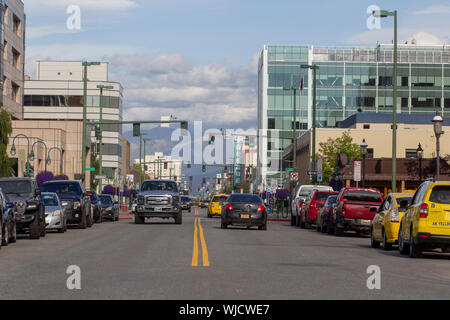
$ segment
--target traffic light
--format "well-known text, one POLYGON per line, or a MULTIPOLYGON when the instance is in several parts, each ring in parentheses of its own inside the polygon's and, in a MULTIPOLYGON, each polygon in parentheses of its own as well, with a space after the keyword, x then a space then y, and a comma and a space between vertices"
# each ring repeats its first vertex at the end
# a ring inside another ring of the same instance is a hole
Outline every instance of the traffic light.
POLYGON ((136 137, 140 136, 140 123, 134 123, 133 126, 133 136, 136 137))
POLYGON ((217 181, 219 181, 216 183, 221 184, 221 179, 219 177, 217 181))
POLYGON ((206 172, 206 167, 204 164, 202 167, 202 172, 206 172))
POLYGON ((224 172, 227 173, 228 171, 228 169, 226 165, 224 168, 224 172))
POLYGON ((211 136, 210 139, 209 143, 210 145, 214 144, 215 140, 215 136, 211 136))
POLYGON ((190 169, 191 169, 191 164, 187 164, 187 168, 190 169))
POLYGON ((202 178, 204 179, 202 180, 204 185, 206 182, 206 178, 202 178))

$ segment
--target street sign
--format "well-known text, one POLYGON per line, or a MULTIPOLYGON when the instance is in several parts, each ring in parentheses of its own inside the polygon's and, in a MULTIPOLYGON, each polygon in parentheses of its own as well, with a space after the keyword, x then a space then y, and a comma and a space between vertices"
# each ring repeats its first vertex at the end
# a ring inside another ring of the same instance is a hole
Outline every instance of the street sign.
POLYGON ((90 171, 91 172, 95 171, 95 168, 86 168, 86 171, 90 171))
POLYGON ((361 181, 361 161, 354 161, 354 181, 357 182, 361 181))
POLYGON ((97 175, 96 174, 95 179, 100 180, 106 180, 106 176, 103 175, 99 176, 101 175, 97 175))
POLYGON ((286 171, 291 171, 289 172, 293 171, 293 168, 287 168, 286 171))
POLYGON ((317 177, 317 182, 322 182, 323 180, 323 175, 322 174, 318 174, 317 177))
POLYGON ((316 175, 319 173, 316 171, 308 171, 307 174, 310 175, 316 175))
POLYGON ((292 172, 291 175, 291 181, 298 181, 298 173, 296 172, 292 172))

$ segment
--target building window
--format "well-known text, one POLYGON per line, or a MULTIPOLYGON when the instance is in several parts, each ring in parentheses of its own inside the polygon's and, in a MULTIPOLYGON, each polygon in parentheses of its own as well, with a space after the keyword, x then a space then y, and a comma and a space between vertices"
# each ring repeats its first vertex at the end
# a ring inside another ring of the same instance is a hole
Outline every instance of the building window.
POLYGON ((15 15, 13 13, 13 32, 16 33, 17 36, 21 37, 21 22, 19 18, 15 15))
POLYGON ((268 129, 275 129, 275 119, 271 118, 269 118, 268 121, 268 129))
POLYGON ((9 8, 6 4, 5 6, 4 13, 4 24, 7 25, 9 24, 9 8))
POLYGON ((374 149, 372 148, 368 148, 367 151, 367 158, 374 158, 374 149))
POLYGON ((16 84, 13 81, 12 83, 12 100, 16 102, 16 103, 20 103, 20 87, 16 84))
POLYGON ((4 61, 7 61, 8 59, 8 43, 5 39, 4 44, 4 61))
POLYGON ((363 129, 370 129, 370 124, 364 124, 363 127, 363 129))
POLYGON ((417 158, 417 153, 416 149, 407 149, 405 150, 406 156, 404 157, 409 158, 417 158))
POLYGON ((8 77, 4 76, 3 81, 3 96, 7 96, 8 91, 7 90, 7 78, 8 77))
POLYGON ((168 168, 168 163, 166 162, 164 162, 164 170, 167 170, 168 168))
POLYGON ((12 63, 14 67, 20 70, 21 69, 20 66, 20 53, 16 50, 13 48, 12 47, 13 59, 12 63))

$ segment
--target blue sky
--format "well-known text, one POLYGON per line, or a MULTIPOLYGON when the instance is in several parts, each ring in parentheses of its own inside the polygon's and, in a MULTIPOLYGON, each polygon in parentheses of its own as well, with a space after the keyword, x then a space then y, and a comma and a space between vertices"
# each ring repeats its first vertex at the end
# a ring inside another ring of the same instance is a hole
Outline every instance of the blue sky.
MULTIPOLYGON (((110 80, 121 82, 124 87, 124 118, 128 120, 141 119, 144 114, 147 119, 158 119, 162 115, 174 114, 185 120, 203 120, 205 128, 243 128, 256 127, 257 111, 257 55, 262 49, 264 44, 292 44, 350 46, 375 46, 377 42, 390 42, 393 37, 393 19, 382 19, 381 30, 369 30, 366 25, 368 5, 376 5, 387 10, 397 9, 399 13, 399 41, 405 41, 413 37, 426 44, 440 44, 450 41, 450 4, 448 0, 389 0, 350 0, 332 1, 280 0, 276 1, 258 0, 24 0, 27 17, 27 73, 33 75, 35 59, 101 60, 110 62, 110 80), (81 30, 76 32, 66 29, 67 7, 75 3, 81 7, 81 30)), ((166 139, 162 138, 154 147, 170 149, 166 139)), ((133 155, 138 147, 133 142, 133 155)))

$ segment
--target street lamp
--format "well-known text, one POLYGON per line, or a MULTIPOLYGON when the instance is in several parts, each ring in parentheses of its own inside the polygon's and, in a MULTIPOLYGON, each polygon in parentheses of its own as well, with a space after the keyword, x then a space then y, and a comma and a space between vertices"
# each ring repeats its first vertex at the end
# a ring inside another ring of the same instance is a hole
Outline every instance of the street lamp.
POLYGON ((17 134, 13 139, 10 153, 11 153, 12 156, 15 156, 16 154, 15 140, 18 138, 23 138, 27 139, 27 160, 25 165, 26 169, 25 172, 25 176, 28 176, 29 172, 28 173, 28 169, 30 166, 29 162, 30 160, 30 141, 29 137, 23 134, 17 134))
POLYGON ((140 150, 139 167, 139 186, 141 186, 142 182, 142 146, 143 136, 148 134, 140 131, 140 150))
MULTIPOLYGON (((315 65, 301 65, 302 70, 303 69, 309 69, 313 70, 313 91, 312 120, 312 171, 314 172, 316 169, 316 79, 317 71, 320 67, 314 64, 315 65)), ((313 184, 316 180, 317 175, 313 175, 313 184)))
POLYGON ((417 156, 419 160, 419 182, 423 181, 422 180, 422 166, 423 150, 420 143, 419 142, 418 148, 416 150, 417 156))
POLYGON ((62 176, 63 172, 63 150, 61 148, 57 147, 53 147, 48 150, 48 157, 47 155, 48 164, 50 164, 51 163, 50 156, 51 151, 56 150, 58 150, 60 153, 60 173, 62 176))
MULTIPOLYGON (((101 85, 97 85, 97 88, 100 89, 99 105, 100 113, 100 120, 99 127, 100 131, 99 144, 99 175, 102 176, 103 172, 103 123, 102 125, 103 117, 103 90, 106 89, 114 89, 114 87, 112 86, 101 85)), ((99 189, 101 193, 102 187, 102 179, 99 179, 99 189)))
POLYGON ((34 147, 36 144, 40 144, 44 145, 45 150, 44 155, 45 158, 47 156, 44 161, 45 166, 45 170, 43 171, 47 172, 47 165, 48 165, 50 161, 49 160, 47 149, 47 145, 41 140, 36 140, 38 141, 34 142, 31 148, 31 152, 29 156, 30 161, 34 161, 35 156, 34 151, 34 147))
POLYGON ((442 130, 443 118, 437 113, 433 119, 432 122, 433 122, 435 137, 436 135, 436 181, 439 181, 440 177, 440 136, 444 133, 442 130))
POLYGON ((86 120, 87 114, 87 81, 88 83, 87 74, 88 74, 87 70, 89 66, 98 65, 102 64, 99 62, 86 62, 86 61, 81 63, 84 69, 84 75, 83 80, 84 84, 83 93, 84 98, 83 101, 83 112, 82 135, 82 170, 81 174, 82 178, 82 182, 85 183, 86 181, 86 139, 87 133, 86 126, 87 118, 86 120))
POLYGON ((396 192, 396 173, 397 165, 396 167, 397 131, 397 11, 395 10, 391 12, 384 10, 373 10, 373 16, 377 18, 385 18, 390 16, 394 16, 394 50, 393 63, 394 67, 393 74, 393 112, 392 151, 392 192, 396 192))
POLYGON ((366 161, 367 149, 368 145, 365 140, 364 138, 360 146, 363 160, 362 167, 362 188, 365 188, 365 171, 366 161))

